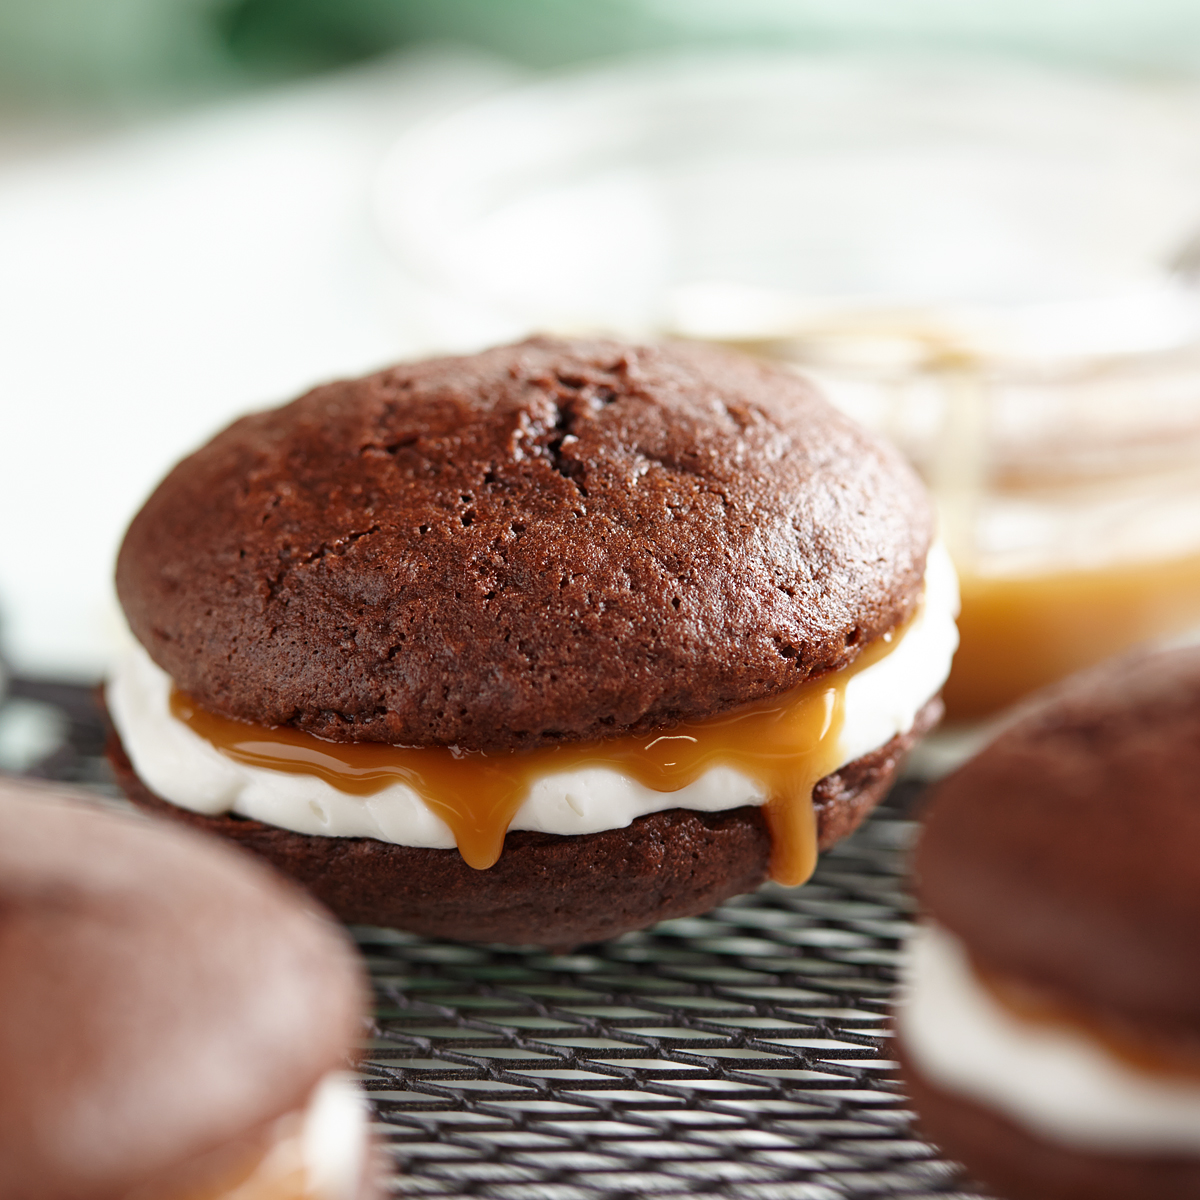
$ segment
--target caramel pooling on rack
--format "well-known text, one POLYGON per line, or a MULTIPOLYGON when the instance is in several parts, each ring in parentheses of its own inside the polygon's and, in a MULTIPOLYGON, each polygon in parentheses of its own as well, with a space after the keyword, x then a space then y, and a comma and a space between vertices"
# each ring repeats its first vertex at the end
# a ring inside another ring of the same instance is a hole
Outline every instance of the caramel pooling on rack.
POLYGON ((487 869, 498 860, 509 825, 538 778, 583 767, 604 767, 624 773, 651 790, 668 793, 687 787, 714 765, 731 766, 759 783, 767 793, 766 815, 772 838, 771 877, 786 886, 805 882, 816 866, 817 825, 811 797, 816 782, 838 768, 846 684, 855 674, 886 655, 901 640, 899 630, 870 645, 850 666, 805 683, 785 695, 745 705, 720 716, 684 722, 663 731, 512 753, 457 752, 445 747, 400 747, 379 743, 332 742, 286 727, 268 728, 213 714, 176 689, 171 693, 171 713, 228 757, 245 765, 298 774, 314 774, 345 793, 366 796, 399 782, 409 786, 450 827, 464 861, 476 869, 487 869))

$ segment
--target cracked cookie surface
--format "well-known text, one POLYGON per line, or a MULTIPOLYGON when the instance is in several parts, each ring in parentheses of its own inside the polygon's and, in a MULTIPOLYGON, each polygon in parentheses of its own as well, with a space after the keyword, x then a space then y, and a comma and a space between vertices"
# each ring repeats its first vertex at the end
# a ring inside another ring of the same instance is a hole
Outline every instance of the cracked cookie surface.
POLYGON ((456 745, 465 749, 521 748, 616 735, 726 710, 847 664, 866 646, 907 618, 919 596, 933 519, 921 485, 899 457, 841 416, 796 375, 700 345, 633 347, 612 342, 535 340, 469 357, 436 359, 318 388, 283 408, 242 418, 173 470, 134 520, 118 558, 117 588, 134 633, 177 684, 207 708, 246 720, 300 728, 329 739, 456 745))

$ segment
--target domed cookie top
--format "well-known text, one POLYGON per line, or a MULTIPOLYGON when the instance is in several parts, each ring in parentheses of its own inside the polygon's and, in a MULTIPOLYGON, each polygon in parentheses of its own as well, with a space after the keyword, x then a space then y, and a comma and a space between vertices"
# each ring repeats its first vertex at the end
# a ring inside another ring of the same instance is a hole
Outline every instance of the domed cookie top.
POLYGON ((960 937, 982 966, 1051 990, 1067 1000, 1124 1022, 1172 1035, 1200 1035, 1200 956, 1196 952, 1200 915, 1200 648, 1116 659, 1044 693, 1025 717, 937 788, 915 858, 919 898, 930 915, 960 937))
POLYGON ((653 348, 540 339, 471 357, 432 360, 317 389, 288 406, 242 419, 173 470, 132 523, 118 561, 118 592, 135 634, 180 687, 208 708, 264 724, 290 724, 327 738, 486 748, 596 738, 714 712, 784 690, 843 664, 909 614, 919 594, 933 520, 925 494, 910 468, 789 373, 715 350, 681 345, 653 348))
POLYGON ((2 783, 0 789, 0 1154, 3 1194, 45 1199, 123 1196, 148 1182, 176 1179, 174 1171, 304 1106, 318 1079, 344 1065, 344 1054, 358 1034, 364 997, 358 969, 345 939, 293 889, 242 854, 171 826, 102 812, 46 789, 2 783))

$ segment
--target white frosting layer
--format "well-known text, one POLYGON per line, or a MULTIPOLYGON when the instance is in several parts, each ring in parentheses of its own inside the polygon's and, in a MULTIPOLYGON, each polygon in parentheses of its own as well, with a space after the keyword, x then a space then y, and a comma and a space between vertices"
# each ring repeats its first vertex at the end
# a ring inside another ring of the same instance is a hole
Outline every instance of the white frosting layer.
POLYGON ((298 1171, 304 1177, 305 1195, 313 1200, 354 1200, 359 1194, 368 1153, 368 1106, 363 1092, 348 1073, 332 1071, 324 1076, 314 1089, 303 1113, 287 1114, 276 1123, 277 1139, 250 1176, 230 1191, 223 1193, 222 1200, 258 1200, 280 1194, 281 1182, 292 1180, 298 1171))
MULTIPOLYGON (((106 693, 110 713, 138 775, 159 796, 183 807, 209 814, 230 811, 302 833, 335 836, 367 836, 408 846, 452 848, 456 843, 449 827, 407 785, 395 783, 370 796, 348 795, 317 777, 242 765, 226 757, 169 712, 171 679, 135 644, 120 662, 106 693)), ((916 714, 944 683, 957 642, 957 581, 948 556, 939 542, 929 553, 923 609, 893 652, 851 678, 846 687, 844 724, 839 747, 839 766, 864 755, 911 728, 916 714)), ((658 792, 615 770, 596 766, 549 774, 536 781, 509 828, 565 835, 583 834, 624 827, 642 815, 675 807, 711 812, 764 803, 768 797, 761 784, 731 767, 715 766, 687 787, 673 792, 658 792)))
POLYGON ((1141 1071, 1117 1057, 1080 1029, 1024 1021, 998 1003, 976 977, 961 941, 933 922, 921 926, 909 946, 907 993, 897 1014, 900 1034, 916 1068, 934 1085, 985 1104, 1049 1140, 1083 1149, 1113 1153, 1200 1152, 1200 1083, 1141 1071))
POLYGON ((352 1200, 358 1193, 367 1155, 368 1107, 362 1090, 348 1073, 331 1071, 317 1084, 306 1111, 301 1132, 303 1161, 310 1192, 323 1200, 352 1200))

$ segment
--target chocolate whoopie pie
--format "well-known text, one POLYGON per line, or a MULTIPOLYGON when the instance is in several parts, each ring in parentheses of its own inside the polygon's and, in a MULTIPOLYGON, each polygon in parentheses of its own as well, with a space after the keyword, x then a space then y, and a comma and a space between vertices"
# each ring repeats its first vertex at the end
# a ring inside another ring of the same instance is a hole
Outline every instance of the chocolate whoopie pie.
POLYGON ((133 521, 117 561, 117 590, 140 650, 109 687, 116 771, 134 800, 236 838, 302 880, 342 917, 446 936, 566 946, 701 910, 774 874, 793 883, 810 871, 815 849, 847 833, 884 792, 906 748, 935 719, 953 640, 953 573, 938 566, 937 602, 926 598, 932 510, 911 469, 790 373, 709 348, 538 339, 468 357, 426 361, 319 388, 286 407, 241 419, 172 471, 133 521))
POLYGON ((1076 677, 1039 698, 1022 719, 940 786, 931 802, 916 856, 917 891, 925 918, 912 950, 908 1000, 897 1017, 907 1081, 924 1130, 1001 1194, 1021 1200, 1166 1200, 1200 1195, 1200 648, 1126 657, 1076 677))
POLYGON ((71 793, 0 780, 0 1173, 0 1195, 10 1200, 362 1200, 376 1193, 367 1174, 366 1108, 346 1071, 348 1049, 360 1032, 366 990, 352 951, 341 932, 300 892, 247 856, 177 826, 102 811, 71 793))

